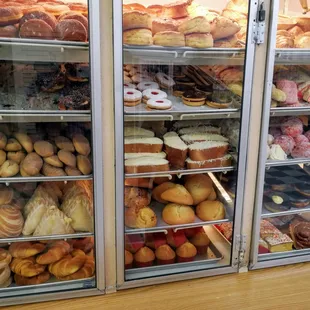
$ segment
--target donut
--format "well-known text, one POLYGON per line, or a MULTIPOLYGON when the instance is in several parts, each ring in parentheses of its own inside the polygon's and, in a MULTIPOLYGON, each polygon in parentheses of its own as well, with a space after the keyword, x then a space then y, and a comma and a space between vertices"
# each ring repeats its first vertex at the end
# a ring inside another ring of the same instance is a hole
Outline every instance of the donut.
POLYGON ((288 155, 290 155, 292 151, 295 146, 295 142, 293 138, 289 136, 285 135, 283 135, 275 137, 273 143, 276 144, 280 145, 284 152, 288 155))
POLYGON ((185 45, 189 47, 198 48, 208 48, 213 47, 214 43, 212 35, 208 33, 194 33, 186 35, 185 36, 185 45))
POLYGON ((52 2, 45 2, 47 3, 43 3, 42 5, 46 12, 47 12, 54 15, 56 17, 57 17, 66 12, 70 11, 69 7, 67 5, 54 3, 52 2))
POLYGON ((82 3, 76 2, 72 3, 69 3, 68 6, 71 11, 79 13, 85 15, 83 16, 88 15, 88 9, 87 5, 82 3))
POLYGON ((162 5, 149 5, 147 8, 147 12, 151 15, 156 16, 160 16, 162 15, 163 7, 162 5))
POLYGON ((62 15, 58 18, 59 21, 63 20, 67 20, 70 19, 76 20, 82 23, 85 28, 88 34, 88 19, 84 16, 82 14, 73 12, 69 12, 62 15))
POLYGON ((149 99, 147 102, 147 108, 151 109, 162 110, 166 110, 171 108, 172 106, 172 104, 170 100, 166 99, 149 99))
POLYGON ((164 15, 171 18, 180 18, 188 16, 188 12, 187 9, 189 5, 192 1, 188 0, 179 0, 179 1, 168 4, 163 6, 163 15, 164 15))
POLYGON ((293 137, 300 135, 303 133, 303 124, 301 120, 299 118, 295 117, 292 117, 288 119, 281 124, 281 130, 284 135, 287 135, 293 137))
POLYGON ((182 98, 182 100, 185 105, 192 106, 201 106, 205 104, 206 100, 206 98, 203 92, 196 91, 192 90, 191 90, 183 93, 182 98))
POLYGON ((17 37, 17 32, 18 34, 17 28, 13 25, 7 25, 9 26, 0 27, 0 37, 12 38, 17 37))
POLYGON ((17 24, 20 20, 22 18, 23 14, 22 10, 17 6, 13 7, 0 7, 0 26, 4 26, 17 24))
POLYGON ((158 82, 161 88, 167 89, 173 87, 175 84, 174 80, 171 77, 164 73, 160 72, 156 74, 155 77, 156 82, 158 82))
POLYGON ((298 145, 305 142, 309 142, 309 139, 304 135, 299 135, 293 138, 295 142, 296 145, 298 145))
POLYGON ((173 86, 173 95, 177 97, 182 97, 182 96, 186 90, 187 91, 191 90, 194 88, 191 86, 179 84, 176 84, 178 85, 173 86))
POLYGON ((42 39, 54 39, 54 32, 51 26, 44 21, 40 19, 32 19, 22 23, 24 24, 20 27, 20 31, 19 34, 21 38, 42 39))
POLYGON ((152 25, 152 31, 153 35, 154 35, 159 32, 170 31, 178 31, 177 28, 176 24, 172 19, 164 18, 157 18, 153 20, 152 25))
POLYGON ((148 81, 150 80, 150 76, 141 74, 137 74, 131 77, 131 78, 134 83, 138 84, 144 81, 148 81))
POLYGON ((43 11, 31 11, 23 16, 20 21, 20 27, 26 22, 29 20, 36 19, 42 20, 48 24, 53 30, 55 30, 57 22, 56 18, 51 14, 47 13, 43 11))
POLYGON ((184 34, 185 35, 189 34, 193 34, 204 33, 204 34, 209 33, 211 32, 211 28, 210 24, 204 16, 199 16, 195 17, 186 21, 178 27, 178 31, 184 34))
POLYGON ((144 90, 151 89, 159 89, 159 87, 158 83, 149 81, 145 81, 147 82, 142 82, 137 85, 137 89, 141 91, 142 93, 144 90))
POLYGON ((190 86, 194 87, 195 86, 195 82, 194 81, 187 77, 182 77, 184 78, 176 78, 175 81, 176 85, 183 85, 190 86))
POLYGON ((141 103, 142 95, 143 94, 139 91, 133 88, 125 88, 124 91, 124 105, 127 106, 135 106, 141 103))
POLYGON ((124 87, 127 88, 132 88, 136 89, 136 85, 135 85, 131 83, 124 83, 124 87))
POLYGON ((294 158, 310 158, 310 144, 309 142, 305 142, 305 143, 300 144, 293 149, 291 153, 291 156, 294 158))
POLYGON ((175 47, 184 47, 185 45, 185 38, 183 34, 179 32, 173 31, 162 31, 164 32, 159 32, 154 35, 153 41, 154 45, 165 46, 170 47, 168 46, 175 47))
POLYGON ((153 43, 152 35, 152 31, 148 29, 130 29, 132 30, 123 31, 123 42, 124 44, 133 45, 152 45, 153 43))
POLYGON ((145 12, 135 11, 131 11, 123 13, 123 31, 134 29, 152 29, 152 18, 149 14, 145 12))
POLYGON ((158 89, 147 89, 142 92, 143 100, 144 103, 148 103, 146 102, 151 99, 155 100, 166 99, 167 97, 167 93, 158 89))
POLYGON ((69 20, 63 20, 58 23, 56 27, 56 36, 59 40, 70 41, 78 41, 85 42, 87 39, 87 32, 84 26, 81 22, 71 19, 67 19, 69 20))

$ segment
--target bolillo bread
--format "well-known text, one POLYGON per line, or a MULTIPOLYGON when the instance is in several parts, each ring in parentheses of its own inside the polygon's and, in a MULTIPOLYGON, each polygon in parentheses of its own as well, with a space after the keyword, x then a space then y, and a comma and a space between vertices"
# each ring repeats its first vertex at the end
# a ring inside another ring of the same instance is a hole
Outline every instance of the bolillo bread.
POLYGON ((183 185, 179 185, 177 184, 174 186, 169 188, 161 194, 160 198, 164 200, 178 204, 189 205, 193 205, 193 199, 191 195, 183 185))
POLYGON ((166 205, 162 212, 162 218, 167 224, 172 225, 177 225, 193 223, 195 220, 195 213, 192 207, 185 205, 173 203, 171 203, 166 205))
POLYGON ((161 203, 166 204, 169 202, 161 198, 162 193, 163 193, 167 190, 171 188, 175 187, 175 184, 171 182, 164 182, 153 189, 152 194, 152 198, 157 201, 161 203))

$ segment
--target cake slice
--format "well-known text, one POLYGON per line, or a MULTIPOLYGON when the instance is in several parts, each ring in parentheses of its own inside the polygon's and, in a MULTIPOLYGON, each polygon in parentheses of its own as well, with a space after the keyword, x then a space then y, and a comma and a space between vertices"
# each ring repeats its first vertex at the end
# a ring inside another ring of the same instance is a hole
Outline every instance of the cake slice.
POLYGON ((147 157, 143 158, 139 158, 129 159, 125 161, 125 173, 139 173, 154 172, 165 171, 169 171, 169 164, 168 160, 160 158, 152 157, 147 157))
POLYGON ((190 127, 182 128, 177 132, 181 135, 193 134, 202 133, 207 133, 220 134, 221 132, 221 128, 217 127, 209 126, 192 126, 194 127, 190 127))
POLYGON ((124 137, 128 137, 133 136, 138 137, 154 137, 155 135, 155 133, 153 131, 145 129, 140 127, 134 126, 127 126, 129 127, 124 127, 124 137))
POLYGON ((188 148, 187 146, 175 132, 170 132, 164 135, 164 141, 165 151, 167 155, 167 158, 170 164, 173 168, 178 169, 184 168, 187 155, 188 148))
POLYGON ((186 163, 187 169, 193 169, 212 168, 223 167, 227 167, 232 165, 232 159, 231 155, 228 154, 220 158, 210 159, 211 160, 198 161, 194 161, 189 158, 186 159, 186 163))
POLYGON ((274 234, 276 235, 266 237, 265 240, 267 242, 269 250, 271 253, 278 252, 291 251, 293 246, 293 241, 289 236, 285 234, 280 233, 278 234, 274 234))
POLYGON ((128 137, 124 139, 124 152, 127 153, 160 153, 162 150, 163 146, 163 142, 161 139, 154 137, 128 137))
POLYGON ((192 134, 189 134, 183 135, 182 134, 181 139, 188 144, 190 144, 196 142, 209 141, 213 141, 228 142, 228 138, 225 137, 221 135, 216 134, 204 133, 196 133, 192 134))
POLYGON ((144 157, 153 157, 165 159, 167 155, 166 154, 165 152, 161 152, 159 153, 125 153, 124 159, 126 160, 128 159, 144 157))
POLYGON ((214 141, 206 141, 202 142, 196 142, 190 145, 189 146, 189 156, 191 160, 196 161, 204 161, 217 158, 221 158, 225 156, 228 150, 229 146, 230 145, 226 142, 214 141))
POLYGON ((281 234, 280 230, 279 230, 272 224, 267 220, 261 220, 260 225, 260 236, 265 240, 268 236, 272 236, 271 237, 277 234, 281 234))

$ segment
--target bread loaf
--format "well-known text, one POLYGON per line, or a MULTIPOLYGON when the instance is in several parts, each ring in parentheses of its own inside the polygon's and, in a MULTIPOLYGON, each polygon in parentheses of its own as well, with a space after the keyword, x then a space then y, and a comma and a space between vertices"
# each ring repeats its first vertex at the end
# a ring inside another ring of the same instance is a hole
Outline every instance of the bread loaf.
POLYGON ((190 145, 189 148, 189 156, 191 160, 198 161, 203 161, 222 157, 227 154, 225 153, 228 151, 229 145, 227 142, 212 141, 209 141, 205 142, 196 142, 190 145))
POLYGON ((163 141, 161 139, 153 137, 146 137, 148 138, 142 137, 129 137, 131 138, 126 137, 124 143, 124 152, 127 153, 160 153, 162 150, 163 145, 163 141))
POLYGON ((3 205, 1 206, 0 207, 0 238, 9 238, 18 237, 21 233, 23 228, 24 222, 23 216, 22 215, 20 211, 16 208, 9 205, 3 205))
POLYGON ((194 161, 189 158, 186 159, 186 163, 187 169, 196 169, 211 168, 224 167, 231 166, 232 164, 231 155, 225 155, 225 156, 218 158, 208 160, 198 161, 194 161))
POLYGON ((169 163, 166 159, 162 159, 158 158, 149 157, 147 158, 141 158, 129 159, 125 161, 125 172, 130 174, 131 173, 135 173, 154 172, 165 171, 169 171, 169 163))

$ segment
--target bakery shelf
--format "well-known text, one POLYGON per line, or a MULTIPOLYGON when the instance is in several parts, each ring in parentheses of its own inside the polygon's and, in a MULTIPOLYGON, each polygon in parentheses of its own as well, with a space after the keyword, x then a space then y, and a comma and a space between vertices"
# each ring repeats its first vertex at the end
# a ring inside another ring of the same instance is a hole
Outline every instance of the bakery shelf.
POLYGON ((286 107, 281 107, 271 108, 270 111, 270 115, 273 116, 281 116, 306 115, 310 115, 310 105, 306 105, 302 107, 294 107, 290 108, 286 107))
POLYGON ((282 49, 276 49, 275 52, 275 64, 297 65, 300 64, 309 64, 310 54, 310 49, 287 48, 286 48, 282 49))
POLYGON ((289 258, 299 256, 305 255, 309 255, 310 253, 310 248, 306 249, 296 250, 294 250, 282 252, 269 253, 263 254, 258 254, 258 261, 261 262, 270 260, 281 259, 289 258))
POLYGON ((299 214, 303 213, 310 212, 310 207, 306 208, 292 208, 287 211, 277 212, 271 212, 266 209, 263 206, 262 211, 261 218, 268 218, 280 216, 290 215, 299 214))
POLYGON ((123 52, 124 50, 124 63, 155 64, 164 64, 169 65, 173 64, 188 65, 200 65, 205 64, 214 65, 218 64, 225 65, 244 65, 245 55, 245 49, 241 48, 219 48, 197 49, 189 47, 172 47, 150 46, 132 46, 124 45, 123 52))
POLYGON ((58 235, 38 236, 23 236, 12 238, 0 238, 0 242, 1 244, 6 243, 12 243, 30 241, 50 240, 60 240, 73 239, 89 237, 94 235, 93 233, 87 232, 80 232, 82 233, 66 234, 58 235))
POLYGON ((278 160, 267 160, 266 163, 266 168, 278 166, 285 166, 301 164, 310 164, 310 158, 303 158, 301 159, 296 159, 278 160))
POLYGON ((72 42, 65 42, 53 40, 44 40, 22 39, 9 39, 1 38, 0 47, 0 60, 13 61, 38 62, 62 62, 60 63, 71 62, 80 63, 85 62, 89 62, 89 47, 88 43, 72 42))

